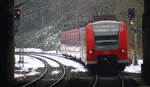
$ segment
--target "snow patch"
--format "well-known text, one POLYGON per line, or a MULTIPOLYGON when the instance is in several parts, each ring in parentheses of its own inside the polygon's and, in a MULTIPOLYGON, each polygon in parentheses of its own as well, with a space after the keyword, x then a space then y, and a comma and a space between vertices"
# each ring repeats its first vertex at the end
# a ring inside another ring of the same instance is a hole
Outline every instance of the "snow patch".
POLYGON ((15 48, 15 52, 20 52, 20 50, 23 52, 42 52, 44 51, 39 48, 15 48))
MULTIPOLYGON (((33 55, 36 57, 46 60, 47 63, 52 67, 60 67, 60 65, 53 61, 49 59, 45 58, 41 56, 37 56, 33 55)), ((44 54, 43 53, 43 55, 44 55, 44 54)))
POLYGON ((138 60, 138 65, 130 64, 132 65, 126 66, 127 67, 123 70, 126 72, 133 73, 141 73, 141 64, 143 64, 143 60, 141 59, 138 60))
POLYGON ((53 71, 52 70, 51 75, 58 75, 60 73, 57 69, 57 71, 53 71))
POLYGON ((88 70, 81 64, 72 60, 69 60, 65 58, 58 56, 51 55, 43 54, 44 56, 48 57, 53 58, 53 59, 58 61, 64 65, 70 67, 72 67, 75 68, 70 71, 74 72, 87 72, 88 70))
POLYGON ((39 60, 32 57, 26 56, 24 56, 24 63, 19 63, 19 60, 20 56, 19 55, 15 55, 15 66, 17 69, 15 71, 15 75, 14 76, 15 78, 29 76, 38 74, 40 73, 36 71, 36 69, 44 67, 43 61, 42 63, 40 60, 39 60))

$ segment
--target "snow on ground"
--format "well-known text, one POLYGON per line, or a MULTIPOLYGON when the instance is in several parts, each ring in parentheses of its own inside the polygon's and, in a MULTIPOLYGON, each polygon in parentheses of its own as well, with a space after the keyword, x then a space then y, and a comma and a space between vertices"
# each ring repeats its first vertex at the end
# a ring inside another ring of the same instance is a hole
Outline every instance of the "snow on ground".
MULTIPOLYGON (((69 66, 75 68, 70 71, 74 72, 86 72, 87 70, 83 65, 77 62, 63 58, 59 56, 51 55, 49 54, 45 55, 47 54, 42 54, 48 57, 50 57, 56 60, 57 60, 66 66, 69 66)), ((36 48, 24 48, 24 52, 36 52, 47 53, 51 53, 56 54, 57 51, 44 51, 40 49, 36 48)), ((53 67, 59 67, 59 65, 52 61, 45 58, 44 59, 53 67)), ((16 48, 16 50, 14 51, 19 52, 19 49, 21 48, 16 48)), ((60 52, 57 53, 60 54, 60 52)))
POLYGON ((70 67, 72 67, 75 68, 70 71, 74 72, 86 72, 87 70, 83 65, 75 61, 71 60, 61 57, 52 55, 44 54, 44 56, 52 58, 58 61, 64 65, 70 67))
POLYGON ((19 51, 26 52, 42 52, 44 51, 39 48, 15 48, 15 52, 21 52, 19 51))
POLYGON ((39 60, 32 57, 26 56, 24 56, 24 63, 19 63, 19 57, 20 59, 19 55, 15 55, 15 68, 16 66, 15 75, 14 74, 15 78, 20 77, 29 76, 37 74, 39 74, 39 72, 36 72, 36 68, 37 69, 41 67, 45 67, 44 66, 43 62, 42 62, 39 60))
POLYGON ((60 71, 56 70, 57 71, 53 71, 52 70, 51 75, 56 75, 60 73, 60 71))
MULTIPOLYGON (((42 66, 42 62, 37 59, 27 56, 24 56, 24 62, 25 62, 24 64, 18 63, 19 59, 19 55, 15 55, 16 61, 15 67, 20 68, 19 70, 15 70, 16 74, 15 72, 15 78, 20 77, 32 75, 38 74, 40 73, 35 71, 37 68, 44 67, 44 63, 42 66), (20 72, 24 72, 25 73, 20 73, 20 72)), ((86 72, 87 70, 83 65, 77 62, 70 60, 60 57, 60 55, 57 56, 48 54, 46 55, 47 54, 42 54, 45 56, 50 57, 56 60, 57 60, 66 66, 69 66, 74 68, 70 71, 75 72, 86 72)), ((44 51, 40 49, 36 48, 23 48, 23 52, 36 52, 41 54, 44 53, 49 53, 56 54, 57 51, 44 51)), ((41 58, 45 59, 48 63, 49 64, 53 67, 59 67, 59 65, 53 61, 42 57, 41 58)), ((52 71, 51 74, 54 75, 59 73, 59 71, 52 71)), ((20 48, 16 48, 15 51, 15 52, 19 52, 20 48)), ((60 53, 59 51, 58 53, 60 53)))
POLYGON ((126 66, 127 67, 123 70, 126 72, 133 73, 141 73, 141 64, 143 64, 143 60, 141 59, 138 60, 138 65, 130 64, 132 65, 126 66))
POLYGON ((57 54, 55 53, 60 54, 62 53, 59 51, 54 50, 52 51, 43 51, 43 53, 54 53, 57 54))
MULTIPOLYGON (((53 61, 49 59, 39 56, 33 55, 36 57, 41 58, 45 60, 46 60, 47 63, 52 67, 57 67, 55 68, 60 67, 60 65, 53 61)), ((45 55, 44 53, 43 55, 45 55)))
MULTIPOLYGON (((47 54, 43 54, 44 56, 49 57, 53 59, 58 61, 64 65, 69 67, 73 67, 74 68, 70 71, 75 72, 86 72, 87 70, 83 65, 79 63, 72 60, 67 59, 59 56, 58 54, 58 56, 54 55, 47 54)), ((49 64, 53 67, 58 67, 60 66, 56 63, 55 63, 52 61, 48 59, 41 57, 41 58, 45 59, 48 63, 49 64), (53 63, 52 64, 52 62, 53 62, 53 63)), ((38 55, 37 57, 39 57, 38 55)), ((53 52, 53 51, 52 50, 52 52, 53 52)))
POLYGON ((15 52, 21 52, 19 51, 24 52, 29 52, 42 53, 40 52, 47 53, 56 53, 60 54, 60 52, 55 50, 49 51, 43 51, 42 49, 38 48, 15 48, 15 52))

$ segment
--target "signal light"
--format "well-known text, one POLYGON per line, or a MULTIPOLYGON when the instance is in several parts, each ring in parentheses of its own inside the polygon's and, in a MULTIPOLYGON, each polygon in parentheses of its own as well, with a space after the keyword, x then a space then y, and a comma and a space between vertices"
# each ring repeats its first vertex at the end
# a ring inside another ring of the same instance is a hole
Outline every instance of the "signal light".
POLYGON ((15 9, 14 16, 15 19, 20 19, 20 15, 21 13, 20 9, 15 9))
POLYGON ((133 19, 129 19, 129 24, 133 25, 134 24, 134 20, 133 19))
POLYGON ((17 10, 16 13, 18 15, 20 15, 20 10, 17 10))

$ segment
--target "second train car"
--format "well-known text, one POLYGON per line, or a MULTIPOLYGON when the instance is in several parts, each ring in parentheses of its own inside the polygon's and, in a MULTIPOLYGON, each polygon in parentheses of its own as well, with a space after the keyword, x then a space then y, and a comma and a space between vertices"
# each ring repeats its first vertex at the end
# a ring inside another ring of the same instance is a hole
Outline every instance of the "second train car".
POLYGON ((84 27, 77 29, 65 31, 60 33, 61 39, 61 51, 63 55, 67 56, 71 56, 80 60, 87 66, 90 67, 99 67, 96 69, 101 69, 101 67, 104 71, 109 65, 109 67, 121 70, 123 70, 126 64, 128 64, 128 56, 127 37, 126 33, 127 34, 126 26, 123 22, 104 20, 106 21, 99 21, 92 23, 90 23, 84 27))

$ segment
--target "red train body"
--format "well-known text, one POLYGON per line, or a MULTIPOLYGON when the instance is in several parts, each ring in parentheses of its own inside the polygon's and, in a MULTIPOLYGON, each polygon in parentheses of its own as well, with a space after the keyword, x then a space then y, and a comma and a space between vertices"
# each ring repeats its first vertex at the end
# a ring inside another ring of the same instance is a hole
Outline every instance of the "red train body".
POLYGON ((124 69, 123 68, 128 62, 128 57, 127 38, 126 34, 127 32, 125 24, 121 22, 113 21, 96 21, 98 22, 91 23, 84 27, 77 29, 65 31, 61 33, 61 53, 67 56, 71 56, 81 60, 84 64, 88 66, 95 65, 101 65, 101 64, 105 65, 105 63, 111 63, 113 66, 113 62, 117 63, 118 64, 120 69, 124 69))

